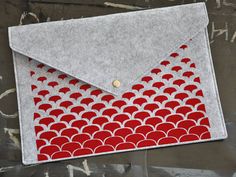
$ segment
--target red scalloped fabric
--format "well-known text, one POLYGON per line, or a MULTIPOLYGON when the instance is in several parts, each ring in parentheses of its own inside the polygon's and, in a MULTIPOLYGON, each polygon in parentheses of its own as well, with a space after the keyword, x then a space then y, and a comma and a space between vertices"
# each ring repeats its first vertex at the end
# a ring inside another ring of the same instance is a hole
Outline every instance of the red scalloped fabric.
POLYGON ((156 147, 165 145, 186 143, 187 142, 194 142, 211 138, 209 121, 205 109, 203 92, 201 89, 201 82, 196 69, 197 66, 187 54, 189 49, 189 45, 182 45, 176 52, 171 54, 168 58, 163 60, 154 68, 137 82, 127 91, 120 96, 115 96, 61 72, 55 69, 31 59, 28 60, 31 67, 29 76, 32 81, 31 86, 35 111, 33 117, 35 130, 38 161, 50 161, 56 159, 61 159, 86 156, 156 147))

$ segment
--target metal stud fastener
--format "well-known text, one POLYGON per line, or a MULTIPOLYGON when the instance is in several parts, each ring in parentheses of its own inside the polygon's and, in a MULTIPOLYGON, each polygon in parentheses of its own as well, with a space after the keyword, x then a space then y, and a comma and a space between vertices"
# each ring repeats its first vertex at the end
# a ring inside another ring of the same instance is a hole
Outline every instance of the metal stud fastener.
POLYGON ((112 83, 113 86, 117 88, 120 87, 121 84, 119 80, 114 80, 112 83))

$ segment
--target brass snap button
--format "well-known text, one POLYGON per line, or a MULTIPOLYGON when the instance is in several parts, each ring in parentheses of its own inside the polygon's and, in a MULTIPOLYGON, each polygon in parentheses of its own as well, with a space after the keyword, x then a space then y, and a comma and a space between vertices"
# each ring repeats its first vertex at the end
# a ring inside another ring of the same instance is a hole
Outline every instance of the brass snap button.
POLYGON ((121 84, 119 80, 114 80, 112 83, 113 86, 117 88, 120 87, 121 84))

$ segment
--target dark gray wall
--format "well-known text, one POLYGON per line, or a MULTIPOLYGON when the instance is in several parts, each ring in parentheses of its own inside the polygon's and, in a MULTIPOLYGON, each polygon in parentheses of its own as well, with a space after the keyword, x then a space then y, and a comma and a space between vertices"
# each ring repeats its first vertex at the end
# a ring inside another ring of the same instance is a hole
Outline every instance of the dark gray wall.
MULTIPOLYGON (((23 12, 31 12, 35 14, 40 22, 51 21, 63 19, 78 18, 123 12, 138 9, 138 7, 147 8, 162 7, 188 3, 201 2, 197 0, 110 0, 105 1, 99 0, 0 0, 0 176, 9 177, 19 176, 20 177, 36 177, 40 176, 61 177, 86 176, 90 174, 92 176, 136 176, 159 176, 163 177, 174 176, 236 176, 236 0, 205 0, 208 9, 210 20, 208 28, 217 80, 228 132, 229 136, 228 140, 175 147, 157 149, 145 151, 140 151, 95 157, 87 158, 87 162, 83 159, 72 160, 33 166, 24 166, 21 162, 20 140, 14 77, 11 53, 8 43, 7 30, 8 26, 18 25, 23 12), (130 6, 120 6, 116 4, 124 4, 130 6)), ((28 14, 22 22, 23 24, 32 23, 38 20, 28 14)))

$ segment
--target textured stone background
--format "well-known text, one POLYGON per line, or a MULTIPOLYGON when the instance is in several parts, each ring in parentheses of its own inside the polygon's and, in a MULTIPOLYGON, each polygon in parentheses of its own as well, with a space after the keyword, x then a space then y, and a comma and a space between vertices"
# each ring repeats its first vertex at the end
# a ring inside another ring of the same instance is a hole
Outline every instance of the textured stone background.
POLYGON ((13 67, 11 52, 8 44, 7 27, 22 24, 50 21, 93 16, 123 12, 135 10, 176 5, 189 3, 200 2, 200 0, 109 0, 105 1, 101 0, 0 0, 0 176, 5 177, 40 177, 64 177, 87 176, 99 176, 104 177, 129 176, 162 176, 160 177, 182 176, 199 177, 236 176, 236 0, 201 0, 207 3, 210 20, 208 29, 216 75, 229 138, 223 141, 196 144, 157 149, 145 151, 140 151, 95 157, 51 163, 41 165, 27 166, 22 165, 21 158, 19 128, 13 67))

